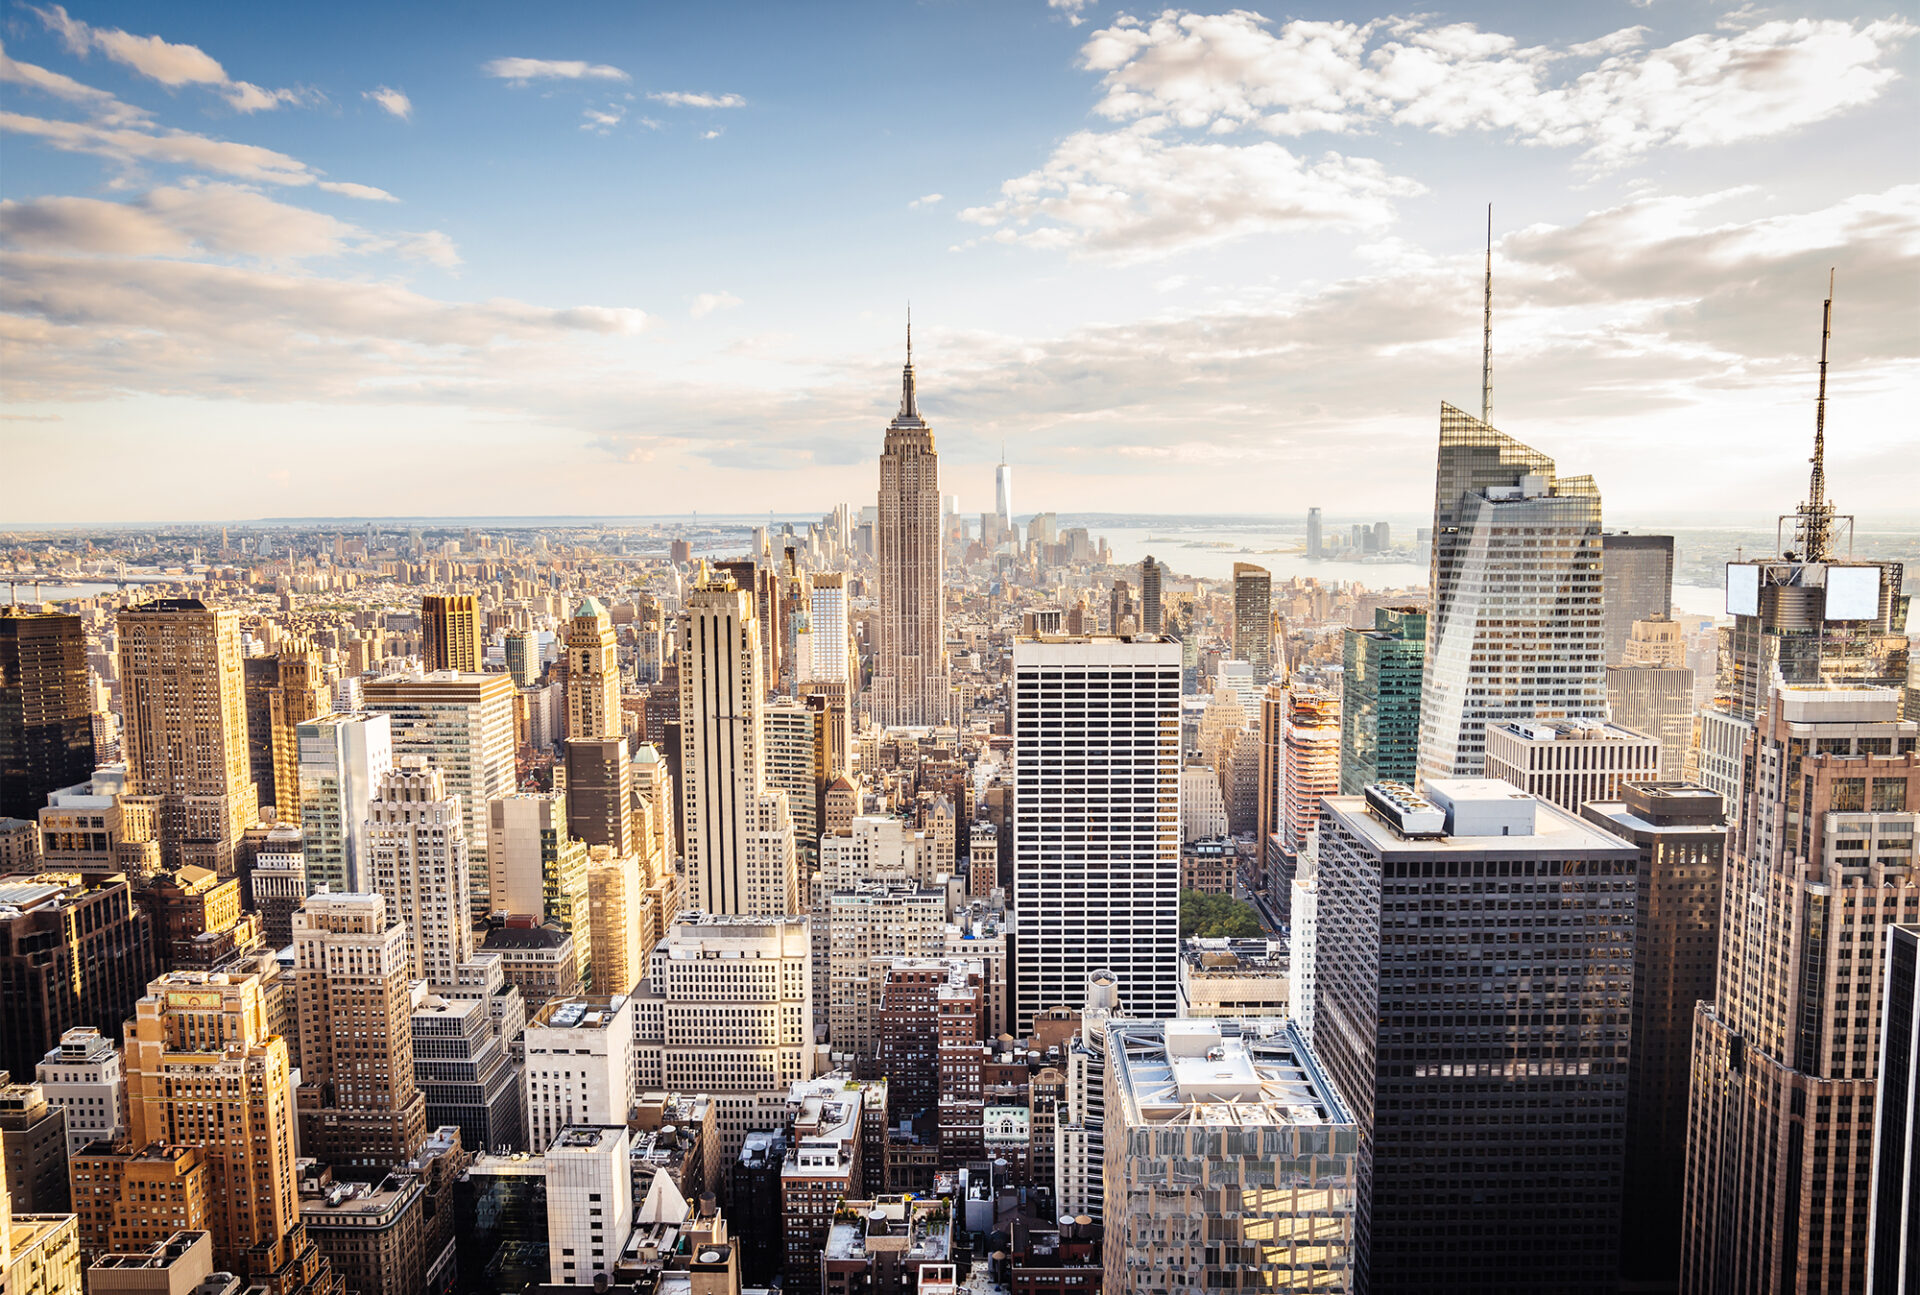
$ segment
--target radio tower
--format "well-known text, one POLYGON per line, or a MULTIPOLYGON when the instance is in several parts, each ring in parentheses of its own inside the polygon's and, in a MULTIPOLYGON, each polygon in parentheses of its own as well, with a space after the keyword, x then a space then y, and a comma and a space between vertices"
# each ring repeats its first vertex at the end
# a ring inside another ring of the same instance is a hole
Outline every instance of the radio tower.
POLYGON ((1827 558, 1835 509, 1825 494, 1824 459, 1824 426, 1833 287, 1833 271, 1830 267, 1829 291, 1824 304, 1816 415, 1816 433, 1808 500, 1800 508, 1797 529, 1802 561, 1821 562, 1827 558))

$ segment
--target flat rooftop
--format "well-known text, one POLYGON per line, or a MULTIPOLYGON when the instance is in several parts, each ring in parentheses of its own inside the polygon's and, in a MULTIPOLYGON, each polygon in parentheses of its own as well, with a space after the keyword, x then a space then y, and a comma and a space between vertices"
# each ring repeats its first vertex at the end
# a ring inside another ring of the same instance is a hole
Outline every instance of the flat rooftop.
POLYGON ((1234 1127, 1351 1124, 1353 1119, 1294 1026, 1283 1021, 1183 1020, 1109 1023, 1107 1041, 1127 1125, 1196 1124, 1234 1127))
POLYGON ((1578 851, 1634 852, 1634 847, 1596 825, 1586 823, 1556 805, 1536 798, 1533 817, 1534 830, 1529 834, 1403 837, 1370 810, 1363 796, 1334 795, 1323 798, 1323 806, 1349 830, 1384 855, 1508 854, 1512 855, 1578 851))

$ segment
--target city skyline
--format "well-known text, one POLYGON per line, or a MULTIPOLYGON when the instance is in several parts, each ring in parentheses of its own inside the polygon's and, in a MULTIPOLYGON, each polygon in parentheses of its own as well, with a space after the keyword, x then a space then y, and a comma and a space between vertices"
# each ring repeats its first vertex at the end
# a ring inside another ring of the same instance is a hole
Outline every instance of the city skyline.
POLYGON ((18 525, 167 513, 180 522, 281 514, 627 515, 870 497, 906 299, 921 305, 921 393, 947 461, 941 485, 971 513, 991 508, 1003 440, 1025 502, 1053 509, 1300 511, 1316 499, 1365 498, 1377 514, 1419 513, 1436 399, 1470 407, 1478 380, 1483 203, 1494 201, 1494 426, 1560 459, 1600 464, 1611 516, 1698 505, 1694 480, 1712 470, 1731 499, 1798 496, 1818 342, 1807 308, 1837 268, 1830 460, 1845 512, 1901 508, 1912 482, 1872 467, 1920 449, 1899 397, 1913 389, 1920 190, 1894 162, 1915 110, 1913 23, 1833 6, 1805 16, 1667 5, 1534 13, 1463 7, 1407 20, 1355 8, 1324 22, 1032 1, 977 11, 748 10, 734 16, 494 13, 460 31, 420 13, 279 14, 244 33, 210 13, 98 5, 19 7, 5 28, 7 407, 0 443, 38 491, 18 525), (875 69, 910 62, 922 95, 906 113, 865 93, 875 69), (105 482, 70 471, 76 449, 123 465, 105 482), (1632 454, 1660 456, 1667 473, 1603 471, 1632 454))

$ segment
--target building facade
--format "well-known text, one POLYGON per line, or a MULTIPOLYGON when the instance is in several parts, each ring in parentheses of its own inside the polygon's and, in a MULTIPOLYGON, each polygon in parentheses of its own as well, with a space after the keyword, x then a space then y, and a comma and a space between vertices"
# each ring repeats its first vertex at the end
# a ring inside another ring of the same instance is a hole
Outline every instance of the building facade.
POLYGON ((888 426, 880 462, 879 509, 876 537, 878 563, 879 635, 872 689, 872 714, 881 726, 939 725, 948 722, 950 686, 946 650, 939 463, 932 431, 918 411, 910 338, 899 412, 888 426))

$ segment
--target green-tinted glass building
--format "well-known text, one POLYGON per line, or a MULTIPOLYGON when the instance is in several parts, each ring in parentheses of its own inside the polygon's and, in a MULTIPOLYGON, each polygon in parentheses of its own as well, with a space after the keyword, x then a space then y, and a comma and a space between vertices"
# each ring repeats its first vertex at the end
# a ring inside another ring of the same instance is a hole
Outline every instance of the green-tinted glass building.
POLYGON ((1414 783, 1418 760, 1423 670, 1427 617, 1423 608, 1377 608, 1373 630, 1347 629, 1344 643, 1340 790, 1342 795, 1359 795, 1367 783, 1384 782, 1414 783))

